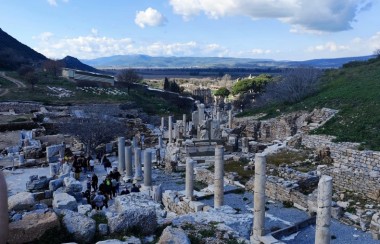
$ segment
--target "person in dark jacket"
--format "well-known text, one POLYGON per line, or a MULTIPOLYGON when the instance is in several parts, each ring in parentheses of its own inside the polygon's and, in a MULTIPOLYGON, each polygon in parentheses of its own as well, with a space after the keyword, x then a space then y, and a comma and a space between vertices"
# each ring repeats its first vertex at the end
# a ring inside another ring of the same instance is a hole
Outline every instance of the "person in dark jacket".
POLYGON ((98 178, 96 174, 94 173, 93 173, 91 181, 92 187, 94 190, 95 191, 97 191, 98 187, 98 178))
POLYGON ((131 190, 131 192, 140 192, 140 189, 134 184, 133 183, 131 190))

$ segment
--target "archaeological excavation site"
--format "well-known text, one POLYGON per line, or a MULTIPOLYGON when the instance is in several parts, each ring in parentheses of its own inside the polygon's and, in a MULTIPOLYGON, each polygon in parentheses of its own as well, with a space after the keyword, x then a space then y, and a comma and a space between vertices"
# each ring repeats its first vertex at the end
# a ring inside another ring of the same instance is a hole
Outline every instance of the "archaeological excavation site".
POLYGON ((0 108, 1 118, 13 119, 13 123, 1 123, 0 166, 7 183, 9 232, 6 243, 175 243, 229 243, 380 243, 380 151, 361 150, 358 143, 336 142, 333 136, 315 134, 312 132, 334 118, 339 111, 327 108, 289 113, 266 120, 259 120, 257 116, 236 117, 237 110, 206 106, 198 101, 194 101, 194 106, 187 114, 162 117, 147 115, 137 108, 121 104, 101 104, 66 106, 51 106, 30 102, 2 102, 0 108), (98 115, 107 115, 107 120, 98 121, 98 115))

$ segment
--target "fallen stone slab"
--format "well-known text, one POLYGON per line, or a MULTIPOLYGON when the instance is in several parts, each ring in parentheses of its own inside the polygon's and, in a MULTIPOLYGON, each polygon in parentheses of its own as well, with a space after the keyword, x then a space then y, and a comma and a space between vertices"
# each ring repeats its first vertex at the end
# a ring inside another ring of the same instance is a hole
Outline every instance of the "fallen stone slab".
POLYGON ((75 211, 77 211, 78 207, 78 205, 76 199, 72 196, 66 193, 57 193, 59 194, 55 194, 53 200, 53 209, 61 209, 59 210, 65 209, 75 211))
POLYGON ((30 210, 34 207, 36 202, 32 193, 28 192, 21 192, 17 194, 9 197, 8 200, 8 211, 15 211, 30 210))
POLYGON ((31 213, 24 216, 22 220, 17 221, 9 223, 9 236, 8 243, 27 243, 35 241, 41 237, 45 232, 51 229, 60 227, 60 223, 57 215, 53 212, 48 212, 44 213, 31 213))
POLYGON ((178 228, 174 228, 170 226, 169 226, 165 228, 158 242, 158 244, 168 244, 166 243, 175 244, 190 244, 190 241, 187 235, 182 229, 178 228))
POLYGON ((96 221, 82 214, 68 210, 65 210, 61 212, 64 216, 62 220, 63 225, 69 233, 73 235, 75 241, 89 243, 92 241, 95 235, 96 229, 96 221))

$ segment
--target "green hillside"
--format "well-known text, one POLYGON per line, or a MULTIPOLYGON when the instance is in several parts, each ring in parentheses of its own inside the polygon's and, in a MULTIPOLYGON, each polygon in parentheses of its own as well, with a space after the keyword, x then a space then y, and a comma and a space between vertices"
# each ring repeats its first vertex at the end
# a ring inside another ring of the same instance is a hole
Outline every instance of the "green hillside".
POLYGON ((327 134, 337 136, 337 141, 341 141, 360 142, 362 149, 380 150, 380 58, 376 58, 365 62, 354 62, 346 64, 342 69, 325 71, 322 86, 318 93, 298 103, 289 105, 280 104, 260 109, 256 109, 254 113, 265 112, 271 117, 279 115, 278 109, 281 113, 307 109, 311 111, 312 109, 326 107, 340 110, 339 113, 331 120, 322 127, 312 133, 319 134, 327 134))

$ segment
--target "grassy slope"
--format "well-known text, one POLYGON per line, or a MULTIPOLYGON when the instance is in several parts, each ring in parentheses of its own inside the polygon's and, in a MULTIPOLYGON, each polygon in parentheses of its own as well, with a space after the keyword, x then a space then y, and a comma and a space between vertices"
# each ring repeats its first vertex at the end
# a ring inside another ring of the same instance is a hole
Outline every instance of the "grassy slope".
MULTIPOLYGON (((9 93, 1 97, 0 96, 0 101, 10 101, 14 100, 21 101, 32 101, 41 102, 47 105, 61 105, 95 103, 120 103, 135 102, 137 106, 143 109, 147 114, 166 115, 173 114, 177 117, 182 118, 182 114, 188 112, 176 106, 163 98, 142 93, 142 92, 131 89, 130 91, 130 95, 118 95, 118 96, 102 94, 103 95, 98 95, 87 93, 77 89, 74 83, 73 83, 61 78, 54 78, 47 76, 47 77, 40 75, 39 78, 39 82, 35 85, 34 92, 31 88, 30 84, 24 81, 28 88, 18 88, 12 83, 6 80, 0 79, 0 88, 4 87, 9 87, 9 93), (50 92, 47 86, 51 86, 63 88, 74 92, 74 96, 69 97, 59 98, 52 96, 46 96, 50 92)), ((9 72, 8 75, 13 77, 22 81, 23 79, 14 72, 9 72)), ((120 90, 126 92, 127 88, 117 88, 120 90)))
POLYGON ((314 108, 319 108, 326 107, 340 110, 336 117, 331 120, 323 127, 313 132, 317 134, 327 134, 337 136, 337 141, 345 141, 358 142, 362 143, 362 149, 380 150, 380 59, 368 61, 354 67, 349 67, 336 70, 331 70, 326 72, 322 89, 316 94, 305 99, 298 103, 290 105, 274 105, 255 111, 255 113, 262 112, 266 112, 271 117, 280 114, 275 110, 279 109, 282 112, 289 112, 304 109, 311 110, 314 108))

